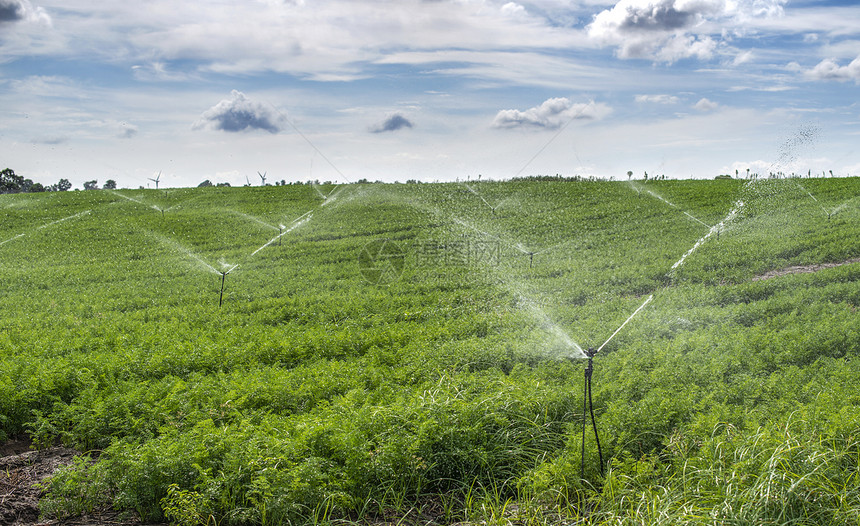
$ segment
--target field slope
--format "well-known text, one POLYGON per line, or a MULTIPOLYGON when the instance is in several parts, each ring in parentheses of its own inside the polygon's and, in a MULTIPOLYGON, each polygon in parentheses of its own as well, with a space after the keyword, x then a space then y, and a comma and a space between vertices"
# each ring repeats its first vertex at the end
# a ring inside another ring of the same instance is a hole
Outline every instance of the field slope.
POLYGON ((538 524, 860 524, 860 263, 860 178, 839 179, 610 182, 528 179, 507 182, 94 191, 0 196, 0 442, 28 436, 37 447, 61 444, 81 452, 80 460, 54 474, 41 504, 44 516, 74 516, 111 506, 149 520, 188 524, 295 524, 359 522, 538 524), (580 349, 600 347, 650 297, 648 304, 594 358, 593 400, 605 463, 603 474, 590 426, 581 458, 584 359, 580 349), (768 272, 818 264, 818 272, 768 272))

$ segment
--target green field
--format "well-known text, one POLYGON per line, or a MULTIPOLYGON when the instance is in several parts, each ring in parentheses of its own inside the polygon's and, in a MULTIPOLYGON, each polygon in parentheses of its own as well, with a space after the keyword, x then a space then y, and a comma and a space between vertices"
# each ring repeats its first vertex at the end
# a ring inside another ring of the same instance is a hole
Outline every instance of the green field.
POLYGON ((480 523, 485 524, 860 524, 860 262, 757 281, 754 276, 790 266, 845 262, 860 257, 860 178, 794 180, 614 182, 533 179, 463 184, 374 184, 316 188, 308 186, 57 192, 0 196, 0 441, 27 434, 37 447, 61 442, 82 452, 81 460, 52 478, 41 505, 44 516, 70 516, 111 505, 149 520, 186 524, 480 523), (598 347, 652 294, 654 298, 594 357, 593 398, 606 468, 603 476, 591 427, 586 433, 585 478, 580 477, 584 361, 575 346, 598 347))

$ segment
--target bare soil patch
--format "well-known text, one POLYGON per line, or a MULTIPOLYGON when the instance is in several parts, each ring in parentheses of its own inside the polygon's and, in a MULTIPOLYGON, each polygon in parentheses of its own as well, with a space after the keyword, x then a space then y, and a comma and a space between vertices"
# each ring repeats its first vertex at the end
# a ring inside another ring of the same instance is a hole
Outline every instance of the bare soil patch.
POLYGON ((834 263, 828 263, 808 265, 804 265, 788 267, 767 272, 763 274, 753 277, 752 281, 766 280, 791 274, 806 273, 813 273, 824 269, 833 268, 849 264, 860 262, 860 258, 855 258, 846 261, 834 263))
POLYGON ((60 520, 39 520, 39 500, 42 494, 39 484, 49 477, 61 466, 71 464, 78 451, 63 447, 52 447, 36 451, 31 450, 31 443, 23 439, 14 439, 0 445, 0 525, 7 526, 113 526, 140 525, 139 521, 121 520, 119 514, 110 509, 91 515, 60 520))

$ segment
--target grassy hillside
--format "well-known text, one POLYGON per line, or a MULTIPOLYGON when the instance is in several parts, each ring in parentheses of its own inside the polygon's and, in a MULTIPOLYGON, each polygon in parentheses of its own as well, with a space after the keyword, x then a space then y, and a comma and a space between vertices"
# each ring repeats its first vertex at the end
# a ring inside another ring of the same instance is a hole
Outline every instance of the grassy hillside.
POLYGON ((136 512, 144 519, 179 523, 264 524, 390 520, 549 523, 581 519, 596 524, 860 524, 860 321, 860 264, 760 280, 754 276, 794 265, 841 262, 860 257, 860 178, 811 180, 608 182, 526 180, 461 184, 310 186, 99 191, 0 196, 0 439, 27 434, 39 445, 60 441, 85 452, 79 463, 54 477, 43 505, 46 515, 74 515, 106 504, 136 512), (579 478, 584 358, 577 348, 599 347, 652 294, 654 299, 595 357, 594 402, 607 471, 601 476, 593 433, 586 432, 585 478, 579 478))

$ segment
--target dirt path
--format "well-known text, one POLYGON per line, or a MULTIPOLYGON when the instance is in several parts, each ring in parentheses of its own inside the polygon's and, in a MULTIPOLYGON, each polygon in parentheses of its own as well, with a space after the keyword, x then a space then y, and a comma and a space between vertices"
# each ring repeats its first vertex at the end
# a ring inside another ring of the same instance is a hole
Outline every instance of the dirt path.
POLYGON ((806 273, 813 273, 824 269, 833 268, 848 264, 856 263, 860 262, 860 258, 856 258, 836 263, 828 263, 809 265, 794 266, 775 270, 753 277, 752 281, 766 280, 791 274, 806 273))
POLYGON ((0 445, 0 525, 7 526, 99 526, 140 525, 138 521, 123 521, 118 519, 118 514, 112 511, 92 516, 71 518, 62 520, 39 520, 38 504, 42 493, 37 485, 51 475, 61 466, 71 464, 78 452, 72 449, 61 447, 53 447, 36 451, 31 450, 31 442, 24 440, 12 440, 0 445))

